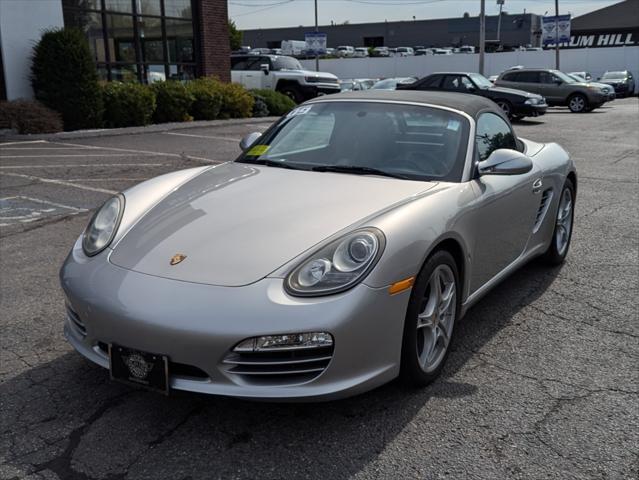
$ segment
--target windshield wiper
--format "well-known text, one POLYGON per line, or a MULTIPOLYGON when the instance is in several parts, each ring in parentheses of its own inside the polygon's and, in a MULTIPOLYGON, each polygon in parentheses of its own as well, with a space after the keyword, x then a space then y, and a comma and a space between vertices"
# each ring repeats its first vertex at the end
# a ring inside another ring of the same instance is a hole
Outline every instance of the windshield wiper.
POLYGON ((324 165, 311 168, 312 171, 321 172, 354 173, 352 174, 367 175, 377 175, 402 179, 410 179, 410 178, 402 175, 388 172, 371 167, 348 165, 324 165))
POLYGON ((267 159, 255 159, 249 160, 243 159, 245 160, 240 160, 240 163, 255 164, 288 169, 303 170, 307 170, 293 165, 294 164, 287 163, 283 161, 278 161, 267 159))

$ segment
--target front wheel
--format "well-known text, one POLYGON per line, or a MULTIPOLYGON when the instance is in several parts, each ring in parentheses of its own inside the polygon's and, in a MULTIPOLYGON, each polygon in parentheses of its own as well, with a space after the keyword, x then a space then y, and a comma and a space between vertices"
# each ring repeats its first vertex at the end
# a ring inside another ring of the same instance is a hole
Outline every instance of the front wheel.
POLYGON ((413 386, 426 386, 439 376, 448 356, 455 323, 459 315, 461 291, 457 267, 452 255, 446 251, 437 251, 429 258, 418 276, 412 291, 404 326, 401 361, 401 378, 407 384, 413 386))
POLYGON ((292 86, 285 86, 279 91, 290 98, 297 104, 301 103, 304 99, 301 92, 298 87, 292 86))
POLYGON ((513 118, 513 109, 512 105, 509 101, 505 100, 497 100, 497 104, 508 118, 511 119, 513 118))
POLYGON ((543 256, 544 260, 551 265, 559 265, 564 261, 567 255, 570 245, 573 227, 574 213, 574 203, 575 193, 573 184, 571 180, 567 179, 563 187, 555 220, 555 226, 550 245, 543 256))
POLYGON ((576 113, 580 113, 588 111, 589 106, 587 98, 581 94, 574 94, 569 98, 568 105, 571 112, 576 113))

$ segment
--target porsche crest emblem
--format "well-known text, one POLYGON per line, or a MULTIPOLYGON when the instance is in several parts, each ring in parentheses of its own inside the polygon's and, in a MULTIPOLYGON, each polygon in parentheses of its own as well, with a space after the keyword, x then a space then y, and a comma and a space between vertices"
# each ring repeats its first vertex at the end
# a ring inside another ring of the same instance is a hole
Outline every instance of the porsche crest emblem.
POLYGON ((175 254, 170 260, 170 265, 172 266, 176 265, 180 263, 187 258, 187 256, 183 254, 177 253, 179 254, 175 254))

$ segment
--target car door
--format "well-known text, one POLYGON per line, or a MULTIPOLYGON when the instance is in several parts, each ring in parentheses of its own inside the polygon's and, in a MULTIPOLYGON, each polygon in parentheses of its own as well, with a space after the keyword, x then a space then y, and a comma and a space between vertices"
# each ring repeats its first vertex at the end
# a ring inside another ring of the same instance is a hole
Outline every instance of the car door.
POLYGON ((267 76, 261 69, 261 65, 265 63, 268 64, 268 58, 259 56, 248 59, 245 70, 243 71, 242 78, 242 84, 248 89, 259 89, 264 88, 265 78, 263 77, 267 76))
MULTIPOLYGON (((514 175, 483 175, 473 180, 473 187, 477 196, 477 206, 474 218, 475 240, 470 283, 472 293, 474 292, 518 258, 525 250, 532 232, 541 196, 541 169, 533 163, 533 169, 526 174, 514 175)), ((476 160, 486 160, 491 153, 498 148, 518 149, 515 136, 509 124, 501 117, 494 113, 488 112, 480 115, 477 122, 476 135, 476 160)))
POLYGON ((465 93, 474 93, 476 89, 473 83, 468 77, 464 75, 454 74, 447 74, 444 79, 442 83, 442 89, 447 91, 465 93))
POLYGON ((540 82, 540 71, 523 71, 521 72, 517 72, 516 77, 516 86, 512 87, 514 88, 526 91, 531 93, 535 93, 543 95, 545 94, 541 93, 540 82))
POLYGON ((418 90, 436 90, 440 89, 441 82, 444 75, 437 74, 433 74, 417 82, 411 88, 418 90))
POLYGON ((247 57, 231 57, 231 82, 236 83, 242 84, 243 80, 242 78, 244 72, 247 67, 247 57))
POLYGON ((560 103, 564 102, 567 96, 566 93, 566 86, 562 80, 551 72, 541 71, 539 74, 539 93, 552 103, 560 103))

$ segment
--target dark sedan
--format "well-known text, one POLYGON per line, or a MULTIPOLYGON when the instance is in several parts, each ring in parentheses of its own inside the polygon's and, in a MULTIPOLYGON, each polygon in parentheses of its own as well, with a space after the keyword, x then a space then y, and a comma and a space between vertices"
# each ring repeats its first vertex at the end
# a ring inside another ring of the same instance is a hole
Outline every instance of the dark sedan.
POLYGON ((608 71, 598 80, 602 83, 607 84, 613 87, 617 97, 625 97, 630 95, 634 95, 635 85, 634 77, 630 71, 608 71))
POLYGON ((408 85, 398 85, 397 90, 442 90, 454 92, 468 93, 483 96, 495 101, 510 118, 517 120, 529 116, 538 116, 546 113, 547 103, 542 96, 524 91, 494 86, 489 80, 482 75, 475 73, 435 73, 408 85))

